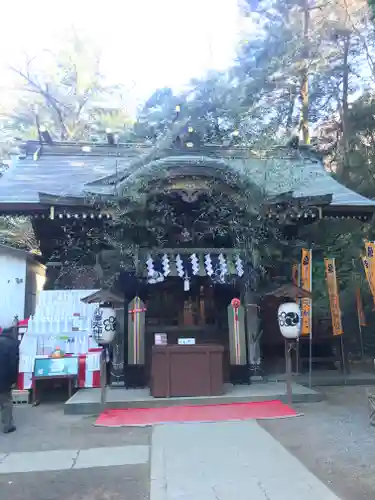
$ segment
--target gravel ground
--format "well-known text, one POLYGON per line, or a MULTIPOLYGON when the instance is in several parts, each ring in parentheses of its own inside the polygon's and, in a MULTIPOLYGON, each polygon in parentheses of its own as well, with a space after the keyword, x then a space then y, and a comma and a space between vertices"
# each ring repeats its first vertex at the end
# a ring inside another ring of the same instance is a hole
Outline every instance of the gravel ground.
POLYGON ((300 460, 318 477, 324 482, 343 500, 375 500, 375 427, 369 426, 369 412, 367 404, 366 387, 327 387, 321 388, 327 399, 320 403, 315 403, 295 405, 295 410, 305 413, 302 417, 278 420, 259 421, 260 425, 265 429, 300 460))
POLYGON ((0 475, 0 484, 1 498, 5 500, 133 500, 149 500, 149 467, 145 465, 138 466, 109 467, 53 472, 44 472, 8 475, 0 475))
MULTIPOLYGON (((287 419, 258 421, 261 425, 286 447, 343 500, 375 500, 375 427, 369 426, 369 414, 365 387, 326 387, 321 389, 326 394, 324 402, 295 405, 296 410, 303 413, 302 417, 287 419)), ((150 445, 151 429, 133 427, 117 429, 98 428, 93 426, 94 417, 63 415, 63 404, 43 404, 38 407, 23 406, 15 407, 16 433, 9 435, 0 435, 0 453, 62 449, 68 449, 131 445, 150 445)), ((0 491, 4 492, 4 498, 29 500, 36 497, 40 500, 111 499, 130 498, 137 500, 148 498, 149 466, 128 466, 121 467, 50 473, 34 473, 0 476, 0 491)))
POLYGON ((53 449, 84 449, 98 447, 102 447, 134 445, 150 445, 151 435, 151 428, 141 428, 131 427, 119 429, 109 429, 92 426, 96 418, 84 416, 63 415, 63 404, 42 404, 34 408, 29 405, 16 406, 14 414, 17 432, 7 435, 0 434, 0 453, 53 450, 53 449))

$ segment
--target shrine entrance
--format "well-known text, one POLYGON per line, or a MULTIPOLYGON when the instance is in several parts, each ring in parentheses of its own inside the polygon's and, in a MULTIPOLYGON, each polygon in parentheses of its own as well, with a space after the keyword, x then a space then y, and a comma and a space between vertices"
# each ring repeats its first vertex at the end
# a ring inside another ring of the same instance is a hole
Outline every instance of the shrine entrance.
POLYGON ((237 175, 222 172, 223 164, 208 167, 199 167, 198 176, 194 165, 169 171, 168 177, 162 176, 158 181, 146 182, 147 177, 142 180, 144 184, 132 212, 126 212, 126 218, 131 220, 130 228, 122 233, 132 242, 135 253, 133 263, 127 262, 126 266, 134 271, 134 287, 126 292, 125 314, 126 318, 124 378, 127 386, 146 386, 150 385, 154 348, 164 342, 168 346, 182 346, 185 342, 198 347, 196 351, 218 347, 222 355, 222 374, 225 382, 240 383, 250 383, 250 364, 255 366, 258 362, 258 351, 249 347, 257 333, 257 308, 253 306, 254 299, 245 299, 245 291, 255 286, 259 270, 255 266, 257 250, 249 244, 261 229, 256 218, 248 217, 249 208, 257 203, 256 198, 246 199, 249 185, 245 185, 237 175), (247 311, 245 324, 245 300, 251 305, 247 311))
POLYGON ((239 286, 235 284, 213 284, 209 278, 197 276, 192 278, 189 291, 184 291, 181 278, 175 277, 168 278, 165 282, 147 287, 147 294, 144 301, 147 308, 146 317, 146 359, 147 375, 150 373, 152 347, 160 334, 164 334, 168 344, 174 345, 186 339, 200 345, 217 344, 224 346, 224 380, 229 382, 231 378, 229 358, 229 338, 227 309, 234 297, 240 294, 239 286))
MULTIPOLYGON (((160 283, 146 283, 138 289, 139 298, 130 301, 127 309, 128 315, 128 321, 124 325, 125 350, 124 379, 125 385, 129 387, 149 386, 151 377, 152 357, 153 346, 158 344, 158 339, 163 338, 168 345, 177 345, 185 340, 198 345, 219 345, 224 348, 223 361, 223 374, 224 382, 241 383, 248 383, 249 379, 247 363, 241 362, 241 366, 234 366, 231 362, 230 328, 228 321, 228 310, 234 297, 241 297, 241 282, 237 279, 233 279, 228 283, 214 283, 209 276, 192 276, 189 285, 189 290, 184 289, 184 282, 179 276, 170 276, 160 283), (144 357, 132 359, 133 347, 134 343, 144 350, 144 357), (137 331, 138 341, 134 338, 134 329, 141 316, 145 331, 137 331)), ((241 334, 245 337, 244 324, 241 334)))

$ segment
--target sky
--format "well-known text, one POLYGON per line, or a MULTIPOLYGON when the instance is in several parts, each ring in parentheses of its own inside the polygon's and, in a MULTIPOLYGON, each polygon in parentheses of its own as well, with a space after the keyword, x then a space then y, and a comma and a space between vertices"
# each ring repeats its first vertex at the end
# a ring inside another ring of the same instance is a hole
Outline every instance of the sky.
POLYGON ((0 69, 3 75, 1 85, 12 85, 11 77, 2 71, 10 64, 19 65, 26 52, 30 56, 35 56, 45 49, 54 49, 60 44, 72 26, 79 32, 93 40, 101 48, 103 70, 111 83, 119 83, 131 85, 137 98, 146 98, 157 88, 169 86, 178 91, 192 77, 203 76, 208 69, 226 69, 233 59, 239 27, 237 0, 108 0, 66 0, 62 2, 18 0, 3 0, 1 5, 2 25, 0 32, 0 69))

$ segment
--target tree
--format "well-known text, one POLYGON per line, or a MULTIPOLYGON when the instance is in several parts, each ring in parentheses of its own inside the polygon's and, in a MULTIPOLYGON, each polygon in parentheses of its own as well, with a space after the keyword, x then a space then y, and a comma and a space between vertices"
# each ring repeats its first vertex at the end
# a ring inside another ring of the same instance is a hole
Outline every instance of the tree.
POLYGON ((0 244, 28 251, 35 254, 40 254, 39 245, 36 239, 34 231, 29 217, 14 217, 9 216, 0 218, 0 244))
POLYGON ((131 123, 123 103, 123 95, 124 89, 119 86, 108 86, 100 70, 100 53, 74 31, 64 47, 56 53, 45 51, 40 57, 27 57, 24 67, 10 67, 17 80, 15 91, 17 95, 17 101, 15 105, 2 110, 3 122, 6 128, 16 130, 24 137, 36 136, 37 121, 48 129, 51 135, 61 140, 86 139, 108 127, 115 125, 119 132, 123 132, 131 123), (117 109, 113 108, 115 102, 117 109))
POLYGON ((181 99, 179 96, 175 96, 170 88, 165 88, 161 89, 157 89, 144 104, 138 115, 137 119, 134 125, 134 132, 137 137, 141 138, 154 140, 169 129, 176 116, 176 108, 180 103, 181 99))

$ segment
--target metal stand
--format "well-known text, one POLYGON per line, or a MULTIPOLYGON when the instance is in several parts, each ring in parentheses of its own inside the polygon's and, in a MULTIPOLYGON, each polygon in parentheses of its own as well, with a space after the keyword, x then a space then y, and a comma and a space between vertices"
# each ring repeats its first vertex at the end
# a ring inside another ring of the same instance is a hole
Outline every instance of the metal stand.
POLYGON ((346 362, 345 357, 344 344, 343 335, 344 334, 340 335, 340 345, 341 351, 342 367, 344 378, 344 384, 346 384, 347 372, 346 362))
POLYGON ((311 390, 312 386, 312 333, 310 330, 309 339, 309 387, 311 390))
POLYGON ((106 380, 107 376, 106 371, 106 359, 105 350, 103 350, 100 361, 100 379, 101 391, 100 400, 101 410, 104 411, 106 406, 106 380))
POLYGON ((263 372, 261 364, 249 364, 248 367, 248 375, 249 373, 248 380, 248 385, 250 385, 254 382, 262 382, 264 379, 263 372))
POLYGON ((296 340, 296 374, 299 374, 300 370, 300 341, 299 336, 296 340))
POLYGON ((292 369, 291 352, 293 348, 293 343, 289 341, 286 341, 286 379, 287 399, 287 403, 290 407, 291 406, 293 402, 292 385, 292 369))
POLYGON ((363 335, 361 322, 359 317, 358 319, 358 322, 359 334, 360 341, 361 357, 362 362, 364 359, 364 352, 363 335))

